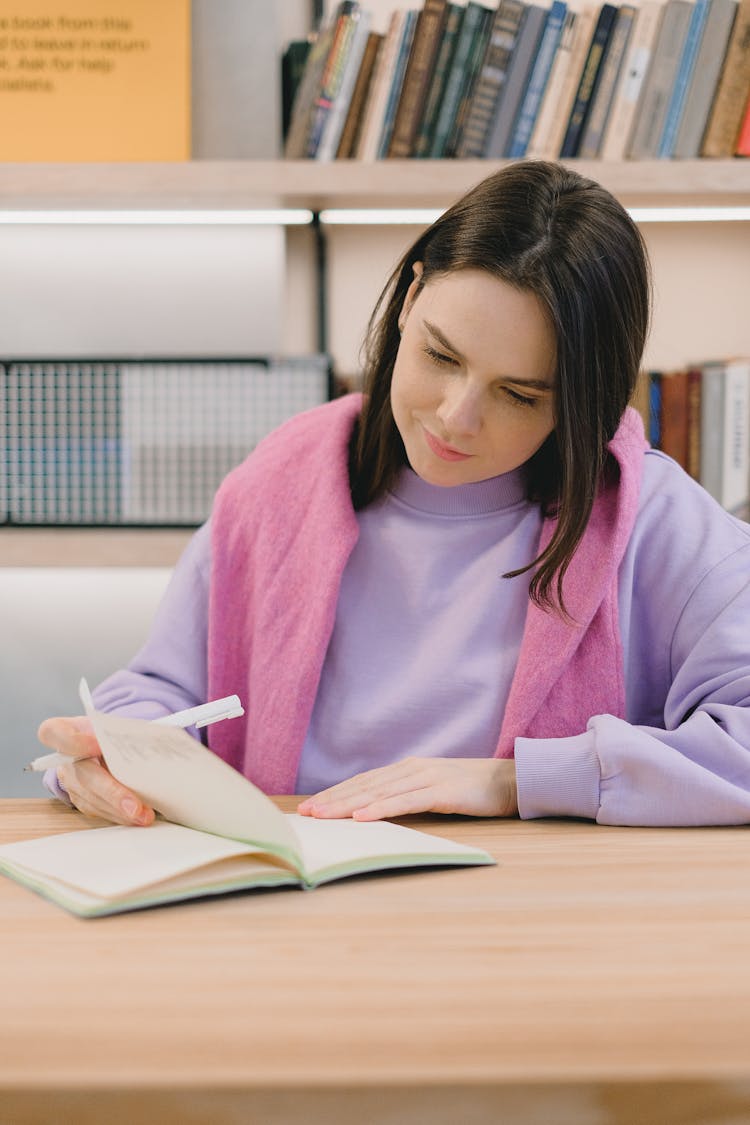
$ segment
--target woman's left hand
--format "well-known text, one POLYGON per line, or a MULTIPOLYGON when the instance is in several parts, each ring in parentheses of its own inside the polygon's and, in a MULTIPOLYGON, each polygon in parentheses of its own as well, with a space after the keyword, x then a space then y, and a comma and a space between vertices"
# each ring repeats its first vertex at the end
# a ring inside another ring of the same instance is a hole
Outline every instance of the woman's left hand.
POLYGON ((362 773, 302 801, 296 810, 301 814, 321 818, 352 818, 359 821, 369 821, 425 812, 490 817, 509 817, 518 815, 515 763, 512 759, 408 758, 397 763, 362 773))

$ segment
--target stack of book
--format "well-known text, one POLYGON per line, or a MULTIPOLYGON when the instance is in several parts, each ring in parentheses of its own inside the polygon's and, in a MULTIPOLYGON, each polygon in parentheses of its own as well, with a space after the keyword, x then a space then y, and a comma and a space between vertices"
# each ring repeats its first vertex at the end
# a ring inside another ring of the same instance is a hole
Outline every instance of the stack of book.
POLYGON ((395 8, 384 32, 374 31, 371 11, 355 0, 341 0, 329 21, 306 43, 290 43, 284 67, 286 111, 285 156, 290 159, 473 158, 580 158, 610 160, 750 156, 750 0, 642 0, 639 5, 557 0, 545 5, 525 0, 501 0, 495 8, 472 0, 462 4, 444 0, 424 0, 423 8, 395 8))
POLYGON ((705 362, 667 371, 650 370, 642 373, 635 402, 643 417, 650 444, 673 458, 729 511, 748 519, 750 503, 750 358, 733 358, 705 362))
POLYGON ((228 471, 240 462, 268 432, 296 413, 326 401, 330 395, 330 364, 327 356, 206 361, 0 361, 0 518, 4 523, 71 525, 197 525, 208 516, 215 490, 228 471))

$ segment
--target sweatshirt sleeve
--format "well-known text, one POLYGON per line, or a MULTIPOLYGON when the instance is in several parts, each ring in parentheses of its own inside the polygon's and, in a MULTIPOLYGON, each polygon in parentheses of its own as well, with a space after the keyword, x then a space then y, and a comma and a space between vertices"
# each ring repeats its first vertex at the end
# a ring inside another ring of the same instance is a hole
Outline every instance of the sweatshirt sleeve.
POLYGON ((125 668, 118 670, 96 687, 92 693, 95 705, 102 712, 116 712, 133 717, 151 719, 206 702, 208 593, 210 564, 210 539, 209 524, 204 524, 194 535, 176 565, 168 586, 156 612, 148 637, 143 646, 125 668))
MULTIPOLYGON (((206 651, 210 541, 208 525, 204 525, 192 538, 178 562, 157 611, 148 637, 140 650, 126 667, 116 671, 92 691, 95 707, 102 712, 116 712, 135 718, 152 719, 206 702, 206 651)), ((43 785, 51 795, 69 803, 67 794, 60 784, 55 769, 49 769, 43 776, 43 785)), ((199 736, 195 728, 189 728, 189 733, 199 736)))
MULTIPOLYGON (((603 824, 657 826, 750 824, 750 536, 746 527, 721 514, 714 524, 712 556, 706 567, 697 542, 688 543, 687 562, 681 572, 663 544, 646 568, 636 569, 632 614, 637 617, 639 661, 631 661, 627 693, 638 700, 635 714, 623 719, 601 714, 591 718, 582 734, 560 739, 516 739, 515 748, 520 817, 571 816, 593 819, 603 824), (645 652, 664 647, 665 685, 639 682, 639 674, 657 681, 661 658, 648 668, 645 652), (727 539, 717 560, 717 540, 727 539)), ((677 558, 680 549, 673 546, 671 556, 677 558)), ((683 540, 691 537, 683 528, 683 540)))

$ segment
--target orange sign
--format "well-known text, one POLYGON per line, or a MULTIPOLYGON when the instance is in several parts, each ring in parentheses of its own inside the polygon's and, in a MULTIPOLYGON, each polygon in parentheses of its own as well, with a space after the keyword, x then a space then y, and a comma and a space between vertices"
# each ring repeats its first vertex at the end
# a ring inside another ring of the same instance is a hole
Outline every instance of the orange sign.
POLYGON ((0 161, 178 161, 190 159, 190 0, 0 0, 0 161))

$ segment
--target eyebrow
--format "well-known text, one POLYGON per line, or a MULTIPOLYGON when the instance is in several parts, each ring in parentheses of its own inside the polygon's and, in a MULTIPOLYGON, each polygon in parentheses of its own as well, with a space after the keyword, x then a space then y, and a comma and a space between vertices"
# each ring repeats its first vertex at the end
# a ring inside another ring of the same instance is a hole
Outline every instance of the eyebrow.
MULTIPOLYGON (((427 320, 423 320, 423 325, 441 346, 461 360, 465 358, 461 352, 452 344, 437 326, 427 320)), ((516 385, 520 385, 527 388, 548 391, 554 390, 554 384, 548 380, 540 379, 529 379, 512 376, 504 376, 504 381, 516 385)))

